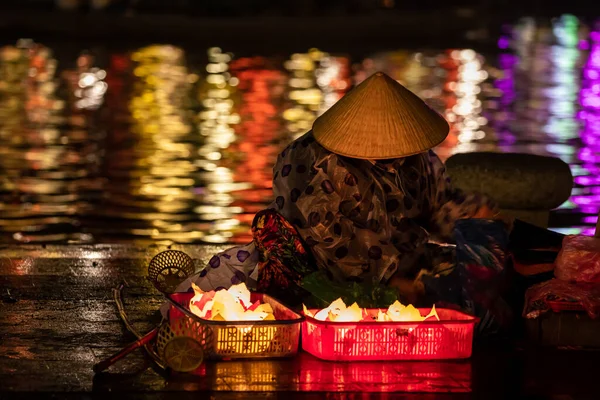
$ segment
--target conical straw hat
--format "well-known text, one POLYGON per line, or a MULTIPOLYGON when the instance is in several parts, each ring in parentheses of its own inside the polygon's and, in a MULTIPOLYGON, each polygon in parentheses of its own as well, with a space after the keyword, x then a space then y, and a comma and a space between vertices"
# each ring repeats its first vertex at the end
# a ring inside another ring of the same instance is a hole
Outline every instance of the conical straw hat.
POLYGON ((316 141, 329 151, 344 156, 363 159, 388 159, 404 157, 422 152, 437 146, 445 139, 449 131, 449 126, 445 119, 429 107, 417 96, 385 74, 378 72, 367 79, 353 89, 316 120, 313 125, 313 133, 316 141))

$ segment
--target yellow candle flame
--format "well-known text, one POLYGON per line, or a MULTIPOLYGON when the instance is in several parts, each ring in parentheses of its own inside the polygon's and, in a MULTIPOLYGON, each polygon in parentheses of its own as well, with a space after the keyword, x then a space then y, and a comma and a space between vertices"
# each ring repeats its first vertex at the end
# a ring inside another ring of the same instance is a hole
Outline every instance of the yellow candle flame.
POLYGON ((202 318, 207 318, 211 320, 232 321, 248 321, 275 320, 274 313, 271 305, 266 303, 260 304, 253 310, 248 309, 251 305, 251 295, 245 284, 241 283, 233 286, 226 290, 221 290, 214 292, 214 296, 209 300, 200 308, 198 305, 202 301, 204 296, 208 296, 213 293, 208 292, 204 292, 193 283, 194 295, 190 301, 189 308, 192 313, 202 318))
MULTIPOLYGON (((357 303, 353 303, 351 306, 347 307, 341 298, 334 301, 327 307, 314 314, 303 305, 304 314, 321 321, 344 322, 357 322, 364 321, 367 314, 365 309, 360 308, 357 303)), ((412 305, 405 306, 396 300, 385 312, 379 310, 374 320, 378 322, 420 322, 432 317, 439 321, 439 317, 434 305, 426 316, 422 316, 419 311, 412 305)), ((367 321, 371 319, 367 317, 367 321)))

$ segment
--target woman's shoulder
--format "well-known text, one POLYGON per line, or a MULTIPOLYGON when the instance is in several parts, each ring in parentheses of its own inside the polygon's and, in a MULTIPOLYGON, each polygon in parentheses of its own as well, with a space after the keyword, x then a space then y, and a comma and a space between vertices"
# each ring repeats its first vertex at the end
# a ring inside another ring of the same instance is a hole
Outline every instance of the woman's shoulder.
POLYGON ((280 162, 284 160, 290 161, 296 159, 306 159, 309 153, 315 154, 319 149, 323 149, 315 140, 311 130, 293 141, 284 148, 281 152, 278 157, 278 161, 280 162))
POLYGON ((313 134, 312 130, 309 131, 292 142, 290 146, 293 148, 303 148, 316 147, 320 147, 320 146, 316 141, 313 134))
POLYGON ((443 165, 443 163, 436 153, 432 150, 431 149, 424 152, 418 154, 412 157, 418 157, 419 161, 423 161, 425 165, 430 165, 434 166, 443 165))

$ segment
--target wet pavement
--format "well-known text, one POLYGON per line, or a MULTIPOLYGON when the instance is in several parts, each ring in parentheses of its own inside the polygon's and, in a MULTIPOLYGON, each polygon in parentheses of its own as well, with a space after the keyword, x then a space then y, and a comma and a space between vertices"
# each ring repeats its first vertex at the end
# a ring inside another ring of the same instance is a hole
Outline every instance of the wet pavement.
MULTIPOLYGON (((218 398, 276 398, 285 392, 285 398, 396 398, 390 392, 405 392, 407 398, 420 398, 424 392, 455 398, 479 397, 496 398, 534 397, 539 398, 595 398, 598 353, 590 351, 543 349, 530 346, 513 346, 497 343, 477 346, 471 360, 455 362, 336 363, 320 361, 305 353, 288 360, 237 361, 208 363, 195 375, 164 375, 139 349, 104 373, 96 375, 92 372, 93 364, 113 354, 136 339, 124 327, 118 315, 112 293, 113 288, 124 282, 125 308, 131 321, 139 332, 148 332, 159 322, 160 295, 145 278, 147 262, 165 246, 98 245, 77 247, 63 246, 13 246, 0 249, 0 398, 20 398, 25 395, 52 393, 59 397, 75 397, 77 392, 89 392, 112 397, 122 392, 130 398, 197 398, 196 391, 210 392, 218 398)), ((191 255, 199 268, 220 247, 216 246, 175 246, 191 255)))

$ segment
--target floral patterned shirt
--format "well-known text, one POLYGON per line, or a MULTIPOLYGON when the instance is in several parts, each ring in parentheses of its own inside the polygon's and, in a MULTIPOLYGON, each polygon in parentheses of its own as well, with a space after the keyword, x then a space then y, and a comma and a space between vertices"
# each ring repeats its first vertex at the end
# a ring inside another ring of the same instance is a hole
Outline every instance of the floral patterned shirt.
MULTIPOLYGON (((495 204, 485 197, 476 194, 466 195, 452 187, 443 164, 432 150, 404 158, 380 162, 343 157, 326 150, 315 141, 311 131, 288 146, 279 156, 273 171, 273 187, 275 200, 271 206, 295 226, 306 245, 311 251, 319 268, 327 269, 337 279, 369 279, 384 283, 397 273, 401 275, 414 272, 416 256, 422 252, 430 238, 452 243, 452 230, 457 219, 472 217, 483 205, 496 210, 495 204)), ((197 282, 202 289, 209 290, 244 281, 251 287, 257 278, 256 266, 258 258, 254 244, 233 248, 213 257, 197 282)))

